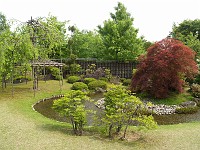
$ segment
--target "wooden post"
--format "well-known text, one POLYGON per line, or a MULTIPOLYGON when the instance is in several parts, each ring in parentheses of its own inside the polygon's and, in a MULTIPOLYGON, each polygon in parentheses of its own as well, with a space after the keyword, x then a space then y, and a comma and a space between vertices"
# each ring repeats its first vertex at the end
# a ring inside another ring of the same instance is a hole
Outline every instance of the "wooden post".
POLYGON ((61 67, 59 67, 59 81, 60 91, 60 95, 62 91, 61 78, 61 67))
POLYGON ((44 80, 46 84, 46 74, 45 67, 45 63, 44 65, 44 70, 43 68, 44 73, 43 71, 44 76, 44 80))
POLYGON ((14 92, 13 81, 14 67, 14 57, 13 59, 14 55, 14 51, 12 51, 12 69, 11 76, 12 90, 12 97, 14 97, 14 92))
POLYGON ((35 67, 33 67, 33 84, 34 94, 34 98, 35 96, 36 90, 35 92, 36 88, 36 84, 35 71, 35 67))

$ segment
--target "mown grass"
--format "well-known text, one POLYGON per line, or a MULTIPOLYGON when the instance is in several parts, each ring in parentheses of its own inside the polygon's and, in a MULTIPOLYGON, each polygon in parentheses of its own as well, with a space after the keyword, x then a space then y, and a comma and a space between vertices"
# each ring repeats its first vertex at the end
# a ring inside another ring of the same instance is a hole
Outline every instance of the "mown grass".
MULTIPOLYGON (((126 141, 112 140, 98 135, 97 133, 93 134, 96 130, 88 128, 82 137, 74 136, 71 132, 71 127, 69 124, 57 122, 57 121, 46 118, 32 109, 32 105, 39 100, 43 98, 62 93, 64 93, 72 86, 64 82, 61 92, 60 90, 58 81, 49 81, 45 82, 41 81, 39 84, 39 89, 36 93, 35 98, 32 88, 32 81, 27 84, 22 83, 14 86, 14 95, 12 98, 12 91, 10 86, 4 90, 0 90, 0 138, 0 150, 35 150, 37 149, 42 150, 46 149, 59 150, 96 150, 120 150, 143 149, 154 150, 171 149, 184 150, 193 149, 191 150, 199 149, 200 145, 200 122, 174 125, 159 126, 159 128, 155 130, 136 132, 138 134, 133 134, 129 132, 130 139, 134 139, 134 137, 139 135, 139 139, 132 141, 126 141)), ((130 129, 134 132, 136 130, 130 129)))
POLYGON ((193 97, 188 93, 186 92, 184 92, 180 94, 176 93, 171 93, 169 97, 168 98, 160 99, 152 99, 152 102, 156 104, 160 104, 173 105, 177 105, 183 103, 181 102, 185 102, 191 100, 192 100, 193 97))

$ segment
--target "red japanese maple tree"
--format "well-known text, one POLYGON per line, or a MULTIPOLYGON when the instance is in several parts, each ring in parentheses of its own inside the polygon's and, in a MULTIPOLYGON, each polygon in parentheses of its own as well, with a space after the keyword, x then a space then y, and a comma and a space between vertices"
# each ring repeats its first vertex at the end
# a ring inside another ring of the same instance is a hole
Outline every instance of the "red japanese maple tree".
POLYGON ((179 93, 183 91, 184 77, 191 78, 195 77, 193 76, 198 73, 198 68, 196 63, 194 59, 195 57, 195 52, 180 41, 171 38, 167 38, 160 41, 156 43, 147 49, 147 54, 140 57, 140 63, 138 64, 136 73, 133 75, 131 85, 131 90, 135 92, 146 92, 152 96, 158 98, 164 98, 168 96, 171 91, 178 91, 179 93))

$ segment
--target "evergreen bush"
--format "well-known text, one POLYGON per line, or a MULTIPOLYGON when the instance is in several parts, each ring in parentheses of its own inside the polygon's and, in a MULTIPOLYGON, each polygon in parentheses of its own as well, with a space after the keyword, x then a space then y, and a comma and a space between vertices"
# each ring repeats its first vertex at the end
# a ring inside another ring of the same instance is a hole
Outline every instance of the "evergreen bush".
POLYGON ((96 89, 101 88, 105 90, 107 89, 107 83, 105 81, 99 80, 95 80, 97 81, 93 81, 88 84, 89 91, 90 90, 98 90, 96 89))
POLYGON ((73 90, 79 90, 83 91, 86 90, 87 92, 88 88, 87 84, 86 84, 82 82, 77 82, 73 83, 73 84, 71 88, 73 90))
POLYGON ((129 86, 131 83, 131 79, 125 79, 122 84, 122 85, 127 86, 129 86))
POLYGON ((94 78, 85 78, 83 81, 84 83, 88 85, 90 82, 95 81, 97 80, 94 78))
POLYGON ((82 79, 78 76, 70 76, 67 78, 67 82, 72 84, 81 80, 82 79))

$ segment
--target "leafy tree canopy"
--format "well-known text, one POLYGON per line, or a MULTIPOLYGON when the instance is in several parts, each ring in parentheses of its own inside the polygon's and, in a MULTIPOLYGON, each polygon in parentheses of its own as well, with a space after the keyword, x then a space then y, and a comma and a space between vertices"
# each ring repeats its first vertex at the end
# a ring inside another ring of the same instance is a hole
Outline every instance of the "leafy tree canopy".
POLYGON ((143 42, 142 39, 137 37, 138 29, 133 28, 133 20, 134 20, 128 12, 123 4, 119 2, 117 7, 115 7, 115 13, 110 13, 111 19, 104 21, 104 25, 102 26, 98 26, 98 31, 102 37, 103 42, 106 48, 105 51, 104 59, 117 60, 133 60, 137 59, 138 56, 144 52, 143 42))
POLYGON ((191 33, 195 36, 197 36, 197 39, 200 40, 200 20, 198 19, 194 19, 196 20, 185 20, 178 25, 174 24, 173 27, 172 35, 175 39, 179 34, 181 34, 185 36, 189 35, 191 33))
POLYGON ((139 126, 143 126, 150 129, 151 128, 155 128, 156 124, 152 116, 148 116, 140 114, 141 110, 145 112, 145 108, 144 105, 140 99, 132 95, 130 91, 126 90, 125 88, 120 85, 116 85, 118 86, 114 86, 110 89, 104 94, 105 98, 104 101, 105 101, 104 105, 105 107, 104 114, 102 118, 102 122, 108 126, 108 131, 109 137, 112 137, 112 130, 115 129, 118 134, 124 125, 125 129, 123 135, 123 140, 125 138, 127 129, 129 125, 131 125, 132 120, 133 121, 137 121, 137 125, 139 126))
POLYGON ((70 39, 69 46, 69 52, 68 57, 70 53, 70 51, 74 54, 78 56, 80 58, 94 58, 101 59, 103 54, 103 50, 105 49, 101 38, 99 34, 97 33, 96 32, 83 30, 81 31, 76 28, 76 30, 73 30, 73 34, 70 39))
POLYGON ((181 23, 178 25, 174 24, 173 26, 171 35, 172 37, 181 41, 186 45, 190 47, 192 49, 197 53, 197 58, 200 59, 200 20, 198 19, 194 20, 185 20, 181 23))
POLYGON ((89 98, 86 94, 88 93, 85 93, 79 90, 70 90, 72 91, 68 91, 65 95, 66 96, 58 100, 54 101, 53 105, 53 109, 59 113, 61 115, 70 119, 73 129, 74 133, 77 135, 82 135, 83 127, 85 125, 86 121, 86 116, 88 111, 86 109, 84 105, 84 101, 90 100, 89 99, 89 98))
POLYGON ((49 14, 49 16, 44 18, 41 17, 36 19, 32 19, 28 21, 28 26, 27 24, 28 31, 30 34, 33 45, 38 49, 38 53, 39 57, 43 58, 47 58, 51 57, 52 58, 56 55, 60 55, 60 50, 66 41, 66 30, 65 28, 66 22, 61 22, 56 19, 58 18, 49 14))

